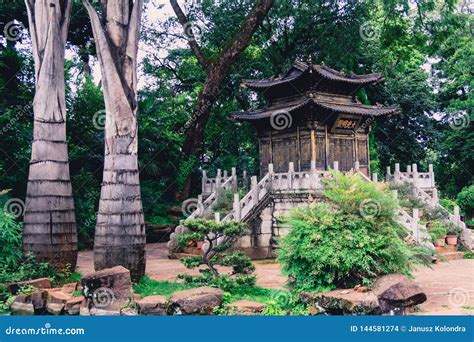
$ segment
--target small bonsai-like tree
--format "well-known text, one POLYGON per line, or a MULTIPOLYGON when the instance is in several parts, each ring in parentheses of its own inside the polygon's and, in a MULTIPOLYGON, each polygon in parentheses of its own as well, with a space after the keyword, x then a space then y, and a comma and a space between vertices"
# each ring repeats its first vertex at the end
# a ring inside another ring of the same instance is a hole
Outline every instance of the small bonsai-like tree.
POLYGON ((255 278, 252 274, 255 268, 251 262, 250 258, 240 251, 229 251, 233 243, 240 237, 249 233, 245 224, 233 221, 225 222, 216 222, 212 220, 200 219, 185 221, 184 225, 189 231, 184 234, 179 236, 178 241, 179 246, 184 247, 188 246, 190 242, 196 242, 200 241, 204 242, 202 255, 184 258, 180 260, 188 269, 199 268, 200 276, 194 276, 181 273, 178 277, 188 282, 227 288, 236 285, 255 285, 255 278), (219 273, 217 266, 231 267, 230 273, 224 274, 219 273), (203 264, 206 268, 202 268, 203 264))

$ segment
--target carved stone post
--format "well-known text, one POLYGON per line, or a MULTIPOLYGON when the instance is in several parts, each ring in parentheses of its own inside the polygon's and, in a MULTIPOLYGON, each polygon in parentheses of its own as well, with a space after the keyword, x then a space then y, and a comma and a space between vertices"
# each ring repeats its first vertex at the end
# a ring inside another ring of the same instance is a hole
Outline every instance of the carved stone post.
POLYGON ((433 164, 429 164, 429 175, 431 183, 431 187, 434 188, 436 187, 435 182, 435 176, 434 171, 433 164))
POLYGON ((386 171, 386 182, 388 183, 390 180, 391 170, 390 166, 387 166, 386 171))
POLYGON ((240 202, 239 193, 234 193, 233 198, 233 206, 234 216, 234 220, 238 222, 241 218, 241 211, 240 202))
POLYGON ((215 212, 214 216, 215 220, 215 222, 219 222, 221 221, 220 214, 219 212, 215 212))
POLYGON ((232 191, 236 192, 238 190, 237 175, 236 168, 234 167, 233 166, 231 170, 232 182, 232 191))
POLYGON ((334 161, 333 164, 333 169, 337 171, 339 171, 339 166, 338 161, 334 161))
POLYGON ((207 172, 206 170, 202 170, 202 193, 206 193, 207 177, 207 172))
POLYGON ((439 202, 438 190, 435 188, 433 188, 432 191, 432 202, 431 204, 433 207, 437 205, 439 202))
POLYGON ((413 208, 413 212, 412 214, 413 220, 412 225, 413 223, 413 231, 415 235, 416 241, 419 242, 419 209, 417 208, 413 208))
POLYGON ((377 173, 373 173, 372 176, 372 181, 375 183, 379 182, 378 181, 378 175, 377 173))
POLYGON ((294 168, 294 164, 293 162, 289 162, 288 175, 288 188, 291 189, 293 188, 293 179, 294 168))
POLYGON ((355 161, 354 166, 354 170, 355 172, 359 172, 360 168, 360 164, 359 161, 355 161))
POLYGON ((394 176, 394 182, 399 182, 400 178, 400 165, 399 163, 395 163, 394 176))
POLYGON ((258 198, 258 185, 257 176, 252 176, 251 179, 251 187, 253 202, 254 205, 257 205, 259 199, 258 198))

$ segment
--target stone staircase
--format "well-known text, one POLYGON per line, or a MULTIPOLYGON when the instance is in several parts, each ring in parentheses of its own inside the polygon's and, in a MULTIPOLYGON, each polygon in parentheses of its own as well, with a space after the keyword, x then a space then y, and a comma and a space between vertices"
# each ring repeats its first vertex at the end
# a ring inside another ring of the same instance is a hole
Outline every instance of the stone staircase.
MULTIPOLYGON (((316 169, 314 162, 309 171, 295 172, 294 164, 289 162, 288 172, 278 173, 273 172, 273 164, 269 164, 267 174, 258 181, 256 176, 250 177, 250 188, 245 172, 242 179, 238 179, 236 169, 232 168, 230 176, 224 171, 218 170, 215 178, 210 178, 203 171, 202 194, 197 197, 197 209, 186 220, 198 218, 209 218, 213 216, 216 221, 235 221, 247 223, 259 215, 269 204, 273 195, 277 194, 291 196, 295 196, 299 194, 319 194, 323 188, 323 179, 330 177, 329 171, 316 169), (231 211, 221 219, 219 212, 213 213, 213 209, 218 202, 219 198, 226 191, 233 191, 233 203, 231 211), (241 199, 238 191, 239 183, 247 192, 241 199)), ((462 232, 460 240, 466 248, 473 250, 474 237, 472 233, 460 219, 458 207, 453 215, 440 205, 438 199, 438 194, 434 181, 434 173, 431 164, 428 172, 418 172, 416 163, 409 167, 406 172, 400 172, 399 164, 396 164, 393 175, 389 167, 387 170, 386 181, 392 183, 404 182, 410 184, 414 194, 430 206, 436 206, 446 213, 446 220, 459 226, 462 232)), ((412 214, 401 208, 398 212, 399 221, 419 244, 434 249, 430 236, 425 225, 419 223, 419 209, 413 209, 412 214)), ((177 249, 176 238, 188 230, 181 223, 171 235, 168 246, 171 256, 177 249)), ((373 174, 371 179, 359 171, 359 166, 356 161, 354 168, 366 181, 378 182, 377 174, 373 174)), ((333 169, 338 170, 338 161, 333 164, 333 169)), ((398 196, 395 189, 392 196, 398 196)), ((203 245, 204 250, 207 245, 203 245)))

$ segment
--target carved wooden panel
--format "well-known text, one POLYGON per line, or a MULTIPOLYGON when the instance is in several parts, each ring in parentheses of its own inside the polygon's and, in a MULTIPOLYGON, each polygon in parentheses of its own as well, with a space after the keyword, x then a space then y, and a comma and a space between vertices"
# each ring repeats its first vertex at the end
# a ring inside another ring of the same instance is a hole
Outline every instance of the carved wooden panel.
POLYGON ((261 175, 267 173, 268 171, 268 164, 271 163, 271 144, 270 137, 266 137, 264 138, 260 138, 260 143, 259 147, 260 151, 260 167, 261 175))
POLYGON ((301 162, 301 169, 304 170, 309 170, 310 168, 311 154, 311 143, 310 132, 308 129, 304 130, 302 129, 300 132, 300 140, 301 162))
POLYGON ((347 171, 353 168, 354 162, 354 140, 350 136, 346 137, 342 137, 332 136, 330 139, 329 157, 330 163, 330 167, 333 167, 333 162, 338 160, 339 164, 339 170, 343 171, 347 171))
POLYGON ((273 160, 274 168, 275 172, 284 172, 288 171, 288 166, 289 162, 294 162, 296 170, 297 166, 297 145, 296 132, 292 133, 286 134, 277 134, 272 137, 272 146, 273 160))
POLYGON ((357 141, 358 159, 361 166, 365 166, 368 165, 368 151, 367 140, 365 139, 358 138, 357 141))

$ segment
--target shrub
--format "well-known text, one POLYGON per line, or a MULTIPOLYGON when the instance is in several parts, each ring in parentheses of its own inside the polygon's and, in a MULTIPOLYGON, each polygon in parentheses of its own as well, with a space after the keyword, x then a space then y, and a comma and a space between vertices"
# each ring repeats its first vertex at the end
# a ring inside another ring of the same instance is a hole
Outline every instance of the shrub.
POLYGON ((461 208, 465 215, 467 219, 471 220, 474 216, 474 184, 467 187, 464 187, 461 192, 457 195, 457 202, 461 208))
POLYGON ((357 284, 370 284, 374 278, 384 274, 402 273, 410 276, 410 270, 413 263, 427 263, 430 255, 426 249, 416 246, 407 246, 403 240, 408 234, 398 223, 395 212, 397 204, 384 185, 366 182, 355 174, 346 175, 334 171, 332 179, 327 181, 323 193, 329 199, 328 203, 322 202, 291 211, 289 216, 284 219, 291 226, 288 235, 281 240, 278 258, 289 277, 289 287, 297 291, 309 290, 324 291, 339 287, 352 287, 357 284))
POLYGON ((255 268, 248 257, 244 255, 241 251, 228 251, 237 238, 249 233, 245 224, 233 221, 225 222, 216 222, 212 220, 197 219, 185 221, 184 226, 190 230, 186 233, 178 236, 178 244, 182 247, 188 246, 190 242, 194 242, 203 241, 209 245, 205 247, 202 255, 185 258, 179 260, 188 268, 198 268, 202 265, 207 267, 204 269, 199 269, 200 276, 194 276, 182 274, 177 277, 189 283, 196 283, 206 285, 211 285, 225 289, 229 289, 235 285, 246 285, 250 286, 255 284, 255 277, 251 275, 255 268), (227 274, 220 274, 216 266, 226 266, 231 268, 231 273, 227 274))

